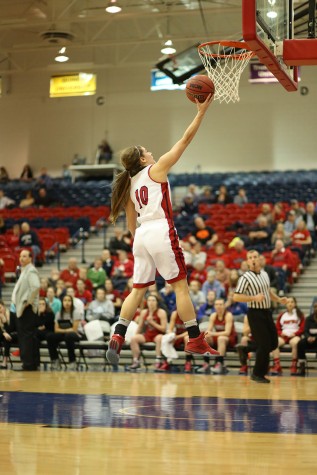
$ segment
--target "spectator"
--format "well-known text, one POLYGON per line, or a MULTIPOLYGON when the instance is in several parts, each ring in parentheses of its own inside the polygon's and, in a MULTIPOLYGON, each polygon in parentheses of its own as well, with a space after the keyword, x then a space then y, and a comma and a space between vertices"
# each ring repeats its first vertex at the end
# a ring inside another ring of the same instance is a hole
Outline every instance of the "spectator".
POLYGON ((274 246, 277 239, 282 239, 285 244, 286 245, 290 244, 291 240, 290 239, 290 234, 285 231, 284 223, 280 222, 278 222, 274 231, 272 234, 271 241, 271 242, 274 246))
POLYGON ((47 289, 46 297, 47 301, 47 303, 50 307, 55 315, 59 312, 60 312, 62 304, 61 305, 61 300, 58 298, 56 298, 55 291, 54 287, 50 286, 47 289))
POLYGON ((214 269, 210 269, 207 274, 207 278, 205 282, 203 283, 202 287, 202 291, 205 296, 206 297, 209 290, 211 290, 215 291, 217 299, 218 298, 224 297, 225 293, 225 289, 224 288, 218 280, 216 280, 216 273, 214 269))
POLYGON ((24 209, 30 207, 34 205, 35 201, 32 190, 27 190, 25 194, 25 198, 22 199, 19 204, 19 207, 24 209))
POLYGON ((36 183, 40 188, 43 187, 47 189, 49 189, 52 185, 52 180, 50 176, 48 175, 47 168, 43 167, 40 170, 39 176, 38 177, 36 181, 36 183))
POLYGON ((206 252, 202 250, 202 246, 200 242, 198 241, 192 246, 191 250, 192 258, 192 266, 195 266, 196 263, 201 263, 204 265, 205 265, 207 258, 207 254, 206 252))
POLYGON ((129 278, 124 289, 121 293, 122 300, 124 301, 126 297, 130 294, 133 288, 133 280, 132 278, 133 277, 129 278))
POLYGON ((5 167, 1 166, 0 169, 0 183, 6 183, 10 180, 9 177, 8 173, 5 167))
POLYGON ((196 200, 197 202, 199 195, 199 191, 198 193, 197 186, 194 184, 190 184, 189 186, 188 184, 186 195, 184 196, 191 195, 192 195, 195 202, 196 200))
POLYGON ((96 163, 99 164, 107 164, 111 161, 113 153, 113 151, 109 144, 106 140, 103 140, 98 146, 96 157, 96 163))
POLYGON ((180 214, 183 216, 193 216, 198 214, 198 204, 196 200, 194 200, 194 198, 192 194, 187 194, 189 195, 186 195, 183 201, 183 203, 180 209, 180 214))
POLYGON ((317 213, 315 210, 315 206, 313 202, 308 202, 306 205, 306 212, 303 216, 303 220, 305 221, 307 228, 311 235, 313 248, 316 249, 317 247, 317 213))
POLYGON ((184 257, 185 263, 185 264, 187 268, 192 267, 193 260, 192 247, 189 241, 180 241, 180 246, 182 249, 184 257))
POLYGON ((237 269, 231 269, 229 276, 228 291, 229 293, 230 291, 231 290, 235 290, 237 284, 239 279, 239 273, 237 269))
POLYGON ((40 283, 39 296, 45 298, 47 294, 48 284, 48 278, 44 277, 43 276, 40 280, 40 283))
POLYGON ((160 335, 165 334, 167 326, 167 315, 165 311, 158 306, 158 301, 157 297, 153 295, 149 295, 147 299, 147 309, 142 310, 139 319, 137 331, 135 335, 131 339, 130 345, 132 353, 133 359, 132 365, 129 368, 130 371, 137 371, 140 367, 140 344, 143 344, 147 342, 154 342, 156 345, 156 367, 161 366, 161 339, 160 335))
POLYGON ((97 288, 95 299, 89 304, 86 317, 86 321, 99 320, 104 321, 109 323, 109 334, 110 332, 110 325, 114 323, 115 319, 115 314, 113 302, 106 298, 105 290, 101 288, 97 288))
MULTIPOLYGON (((218 298, 215 302, 215 312, 210 316, 209 323, 205 336, 206 340, 212 347, 217 348, 219 355, 214 358, 216 362, 212 372, 214 374, 226 374, 228 371, 224 364, 224 358, 228 346, 233 347, 236 343, 237 338, 234 326, 234 322, 232 314, 226 310, 224 300, 218 298)), ((208 374, 210 373, 210 356, 204 356, 204 365, 196 372, 208 374)))
POLYGON ((159 292, 168 310, 168 314, 171 315, 172 313, 176 308, 176 295, 173 289, 172 285, 167 282, 165 282, 165 286, 159 292))
POLYGON ((12 232, 7 234, 6 237, 7 242, 9 247, 13 248, 13 249, 18 247, 19 246, 20 234, 20 226, 17 222, 16 224, 14 224, 12 228, 12 232))
POLYGON ((65 283, 62 279, 58 279, 58 280, 56 283, 56 287, 55 291, 56 293, 56 297, 62 300, 63 298, 66 294, 66 287, 65 283))
POLYGON ((69 165, 65 164, 62 167, 62 179, 66 182, 71 182, 72 180, 72 175, 70 170, 69 169, 69 165))
POLYGON ((119 314, 122 304, 122 299, 119 291, 115 289, 114 288, 111 278, 107 278, 105 282, 105 293, 106 299, 111 301, 113 303, 115 311, 115 315, 119 314))
POLYGON ((74 257, 70 257, 68 261, 68 267, 60 272, 60 279, 62 279, 66 284, 67 282, 71 283, 72 287, 75 288, 77 280, 78 280, 79 276, 79 269, 77 263, 77 259, 74 257))
POLYGON ((215 312, 215 305, 216 295, 215 291, 211 290, 210 289, 207 293, 206 302, 202 304, 199 308, 197 312, 197 320, 199 324, 205 322, 209 321, 210 315, 215 312))
POLYGON ((216 275, 215 275, 217 282, 218 280, 225 290, 225 293, 228 288, 229 284, 229 282, 230 270, 225 267, 225 264, 223 260, 217 260, 215 265, 215 269, 216 275))
POLYGON ((288 212, 286 221, 284 223, 284 230, 289 237, 296 228, 296 214, 294 210, 292 210, 288 212))
POLYGON ((214 267, 216 263, 219 259, 223 261, 225 266, 227 267, 229 263, 229 260, 228 255, 225 250, 225 247, 223 243, 219 241, 217 241, 214 246, 211 250, 208 250, 207 261, 207 265, 210 266, 214 267))
POLYGON ((18 342, 18 338, 15 326, 15 320, 13 315, 10 315, 9 311, 2 300, 0 300, 0 345, 2 345, 4 349, 3 360, 0 369, 8 369, 8 362, 10 355, 10 349, 12 344, 18 342))
POLYGON ((287 344, 291 345, 292 355, 292 362, 290 372, 291 375, 297 375, 297 346, 304 331, 305 323, 305 317, 298 307, 295 297, 290 297, 287 302, 285 311, 279 314, 276 324, 278 335, 278 347, 272 352, 274 365, 271 370, 272 375, 282 375, 282 369, 280 361, 280 353, 279 348, 287 344))
POLYGON ((226 186, 222 184, 216 194, 216 203, 222 204, 226 205, 224 204, 232 203, 232 197, 230 196, 226 186))
POLYGON ((41 187, 38 191, 38 196, 36 197, 35 204, 37 206, 40 208, 48 207, 52 205, 53 202, 46 189, 47 188, 41 187))
POLYGON ((294 260, 292 252, 289 248, 286 248, 283 241, 278 238, 275 243, 275 246, 271 253, 269 263, 276 269, 277 277, 277 287, 281 296, 286 292, 286 283, 289 275, 291 275, 293 270, 293 264, 294 260))
POLYGON ((48 334, 54 332, 55 315, 52 309, 44 297, 40 297, 39 300, 38 312, 37 337, 40 341, 47 340, 48 334))
POLYGON ((75 290, 68 282, 66 285, 66 295, 71 296, 72 300, 73 300, 74 310, 80 315, 82 320, 84 319, 85 315, 85 307, 83 301, 75 296, 75 290))
POLYGON ((199 194, 198 199, 199 205, 200 203, 205 204, 211 204, 215 202, 215 197, 211 186, 205 186, 203 189, 202 193, 199 194))
POLYGON ((244 318, 247 313, 247 304, 243 302, 237 302, 233 300, 233 297, 234 291, 232 288, 228 293, 227 299, 225 303, 225 307, 229 313, 230 312, 233 315, 235 324, 235 328, 239 327, 240 326, 236 324, 244 321, 244 318))
POLYGON ((117 227, 115 227, 114 230, 114 236, 110 239, 109 246, 110 251, 111 255, 116 255, 118 250, 123 250, 127 252, 128 253, 132 252, 132 240, 129 232, 128 231, 124 231, 117 227))
POLYGON ((304 333, 304 337, 299 341, 298 346, 298 355, 299 369, 297 373, 298 376, 306 376, 306 351, 310 351, 317 352, 317 301, 313 305, 313 312, 306 318, 305 322, 304 333))
POLYGON ((39 239, 37 234, 35 231, 31 230, 29 223, 25 222, 24 221, 21 225, 21 233, 19 239, 19 246, 22 247, 28 247, 32 249, 32 253, 34 261, 38 266, 39 263, 39 256, 41 252, 39 239))
POLYGON ((196 280, 192 280, 189 285, 189 292, 191 300, 194 306, 196 312, 202 304, 206 302, 206 297, 204 292, 202 292, 200 282, 196 280))
POLYGON ((270 281, 270 286, 271 290, 275 291, 277 290, 278 291, 282 290, 278 288, 277 272, 275 268, 271 265, 267 264, 267 260, 265 256, 260 254, 259 259, 260 257, 260 262, 261 268, 265 270, 267 273, 269 277, 270 281))
POLYGON ((100 258, 96 258, 94 262, 94 266, 87 270, 87 277, 91 282, 94 290, 100 287, 104 287, 105 281, 107 277, 106 273, 102 266, 102 261, 100 258))
POLYGON ((133 274, 133 260, 129 259, 126 251, 121 249, 117 251, 118 257, 118 261, 114 265, 112 275, 112 280, 115 288, 121 291, 124 289, 128 280, 133 274))
POLYGON ((246 194, 246 190, 242 187, 241 186, 238 190, 237 196, 236 194, 234 198, 234 203, 240 206, 242 206, 247 203, 248 203, 248 199, 246 194))
POLYGON ((71 370, 76 370, 75 343, 79 341, 80 337, 78 331, 79 324, 81 320, 81 315, 75 310, 72 297, 68 295, 65 295, 62 300, 62 307, 60 312, 55 315, 55 323, 54 332, 47 334, 47 341, 51 362, 52 370, 61 370, 61 363, 58 356, 58 351, 57 349, 60 342, 65 341, 68 352, 69 364, 68 368, 71 370))
POLYGON ((203 262, 198 261, 193 265, 193 269, 189 277, 189 282, 193 280, 195 280, 199 281, 201 285, 206 281, 207 275, 207 271, 203 262))
POLYGON ((300 218, 302 218, 305 213, 305 209, 302 207, 300 205, 297 199, 292 199, 290 202, 291 208, 295 213, 296 217, 296 221, 300 218))
POLYGON ((240 267, 238 271, 239 276, 240 276, 246 272, 248 270, 249 270, 247 262, 247 260, 245 260, 241 262, 240 267))
POLYGON ((248 235, 249 239, 248 246, 246 247, 254 249, 260 252, 260 253, 264 251, 269 249, 271 244, 271 233, 270 228, 268 224, 267 217, 261 216, 257 218, 257 223, 249 233, 248 235))
POLYGON ((195 229, 193 230, 192 234, 189 239, 190 244, 194 244, 198 241, 203 245, 210 247, 212 247, 218 239, 218 237, 214 230, 210 226, 206 226, 205 222, 203 218, 198 215, 194 220, 195 229))
POLYGON ((6 194, 4 192, 1 188, 0 191, 0 209, 3 209, 12 207, 15 203, 16 202, 12 199, 4 195, 6 194))
POLYGON ((20 180, 23 181, 28 182, 33 180, 33 172, 30 166, 29 165, 25 165, 22 170, 20 177, 20 180))
POLYGON ((107 248, 105 248, 102 252, 101 256, 102 264, 103 269, 104 269, 107 276, 111 276, 113 267, 114 265, 114 261, 111 256, 110 250, 107 248))
POLYGON ((273 222, 278 223, 282 223, 284 222, 286 217, 285 214, 282 203, 278 202, 276 204, 275 202, 272 212, 273 222))
POLYGON ((291 240, 292 250, 298 252, 299 256, 303 264, 308 264, 310 259, 310 252, 312 244, 312 239, 311 235, 306 226, 304 219, 299 219, 297 223, 296 229, 292 232, 291 236, 291 240))
POLYGON ((241 262, 246 260, 247 252, 245 248, 244 247, 244 241, 238 237, 235 237, 228 245, 229 249, 228 256, 228 267, 231 269, 239 269, 241 264, 241 262))
POLYGON ((257 216, 256 220, 259 224, 259 220, 263 217, 266 218, 268 227, 269 226, 271 226, 273 222, 273 216, 271 210, 271 206, 267 203, 263 203, 261 206, 261 213, 257 216))
POLYGON ((48 279, 49 286, 51 286, 55 288, 58 280, 59 280, 60 276, 60 271, 56 268, 52 268, 50 273, 50 277, 48 279))
POLYGON ((85 284, 85 288, 91 292, 93 292, 93 287, 91 281, 87 278, 87 274, 88 270, 86 267, 83 267, 79 268, 79 278, 83 280, 85 284))
POLYGON ((90 291, 86 289, 84 281, 82 279, 78 279, 76 283, 75 297, 81 300, 82 301, 84 305, 84 309, 87 310, 88 306, 92 300, 93 299, 92 294, 90 291))

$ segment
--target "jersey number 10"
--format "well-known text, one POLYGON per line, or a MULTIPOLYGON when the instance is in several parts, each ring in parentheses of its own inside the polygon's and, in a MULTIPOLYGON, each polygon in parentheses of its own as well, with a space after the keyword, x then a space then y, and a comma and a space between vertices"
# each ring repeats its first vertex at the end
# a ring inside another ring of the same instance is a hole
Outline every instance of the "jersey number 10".
POLYGON ((135 196, 138 203, 141 209, 143 206, 141 205, 145 205, 144 206, 148 204, 148 189, 146 186, 142 186, 139 191, 138 188, 135 192, 135 196))

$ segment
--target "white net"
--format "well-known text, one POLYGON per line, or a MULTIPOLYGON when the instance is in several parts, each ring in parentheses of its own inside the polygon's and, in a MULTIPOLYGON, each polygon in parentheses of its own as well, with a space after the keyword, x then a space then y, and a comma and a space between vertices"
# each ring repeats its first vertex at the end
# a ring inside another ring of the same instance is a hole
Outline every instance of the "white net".
POLYGON ((198 51, 203 64, 208 73, 209 78, 213 81, 215 88, 214 99, 220 102, 226 101, 226 103, 239 101, 239 85, 241 74, 255 53, 250 51, 243 42, 230 42, 222 41, 220 42, 214 42, 203 44, 198 47, 198 51))

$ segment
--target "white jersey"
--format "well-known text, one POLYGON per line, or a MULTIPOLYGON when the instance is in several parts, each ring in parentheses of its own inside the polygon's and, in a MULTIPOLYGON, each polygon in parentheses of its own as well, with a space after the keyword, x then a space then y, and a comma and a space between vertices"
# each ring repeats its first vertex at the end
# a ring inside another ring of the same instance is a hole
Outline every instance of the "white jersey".
POLYGON ((131 179, 130 197, 135 207, 135 209, 138 214, 137 222, 141 224, 144 222, 160 219, 167 219, 172 225, 173 221, 170 186, 168 181, 163 183, 157 182, 150 178, 149 172, 152 165, 149 165, 142 170, 133 177, 131 179))
POLYGON ((291 314, 287 311, 282 314, 279 319, 279 321, 282 331, 282 333, 288 336, 296 334, 298 331, 300 327, 300 319, 297 314, 296 310, 293 310, 291 314))

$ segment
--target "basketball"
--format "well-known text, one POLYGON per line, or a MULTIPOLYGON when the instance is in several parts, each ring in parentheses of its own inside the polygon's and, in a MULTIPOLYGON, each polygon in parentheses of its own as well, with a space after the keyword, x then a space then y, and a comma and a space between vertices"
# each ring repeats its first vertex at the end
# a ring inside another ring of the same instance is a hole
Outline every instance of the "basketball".
POLYGON ((186 87, 186 94, 189 100, 195 103, 195 99, 198 99, 199 102, 204 102, 209 94, 214 94, 214 85, 212 81, 208 76, 202 75, 196 75, 188 80, 186 87))

